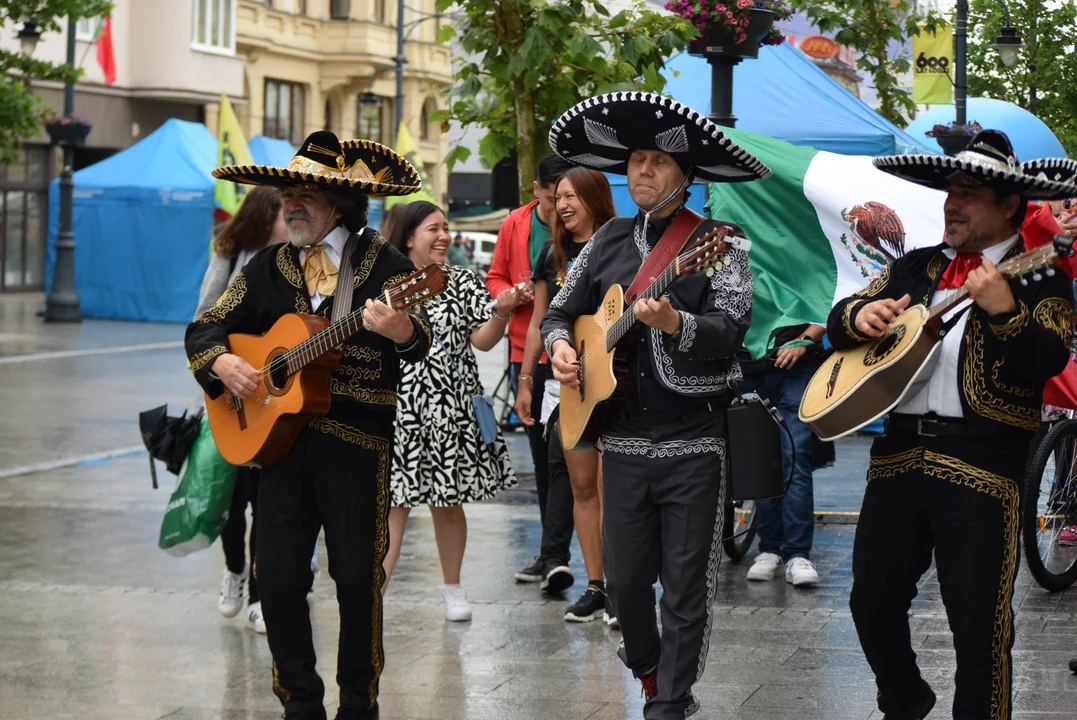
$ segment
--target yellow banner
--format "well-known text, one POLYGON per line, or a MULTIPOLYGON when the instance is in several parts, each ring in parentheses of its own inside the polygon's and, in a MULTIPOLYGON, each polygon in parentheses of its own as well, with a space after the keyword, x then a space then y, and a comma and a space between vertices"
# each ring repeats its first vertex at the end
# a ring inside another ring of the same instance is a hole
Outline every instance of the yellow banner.
POLYGON ((398 130, 395 151, 411 163, 416 169, 423 183, 423 189, 416 193, 402 197, 391 196, 386 198, 384 207, 386 211, 397 203, 406 203, 419 200, 425 200, 438 205, 431 188, 430 183, 422 161, 419 156, 417 147, 413 137, 404 122, 401 122, 398 130))
MULTIPOLYGON (((218 144, 217 165, 253 165, 254 163, 238 119, 226 95, 222 93, 218 121, 217 136, 218 144)), ((217 219, 222 222, 237 212, 247 191, 248 186, 222 180, 216 180, 214 195, 217 219)))
POLYGON ((919 35, 913 37, 913 54, 912 61, 914 77, 913 90, 913 101, 918 104, 948 104, 952 102, 953 90, 951 75, 954 59, 953 35, 951 26, 947 25, 937 29, 934 35, 922 28, 919 35))

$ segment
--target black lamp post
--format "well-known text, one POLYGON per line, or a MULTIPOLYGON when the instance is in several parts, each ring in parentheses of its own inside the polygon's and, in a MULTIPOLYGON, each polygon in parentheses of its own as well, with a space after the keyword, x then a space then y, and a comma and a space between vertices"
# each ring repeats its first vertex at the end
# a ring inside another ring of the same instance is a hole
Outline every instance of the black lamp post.
POLYGON ((768 10, 753 9, 750 14, 749 24, 745 30, 747 37, 745 42, 737 45, 735 35, 722 25, 711 26, 704 35, 689 45, 688 52, 706 58, 711 67, 711 112, 708 119, 720 126, 735 127, 736 117, 733 113, 733 70, 744 58, 757 58, 761 41, 773 26, 778 14, 768 10))
MULTIPOLYGON (((46 299, 45 322, 81 322, 81 311, 75 273, 75 242, 72 224, 73 198, 73 148, 82 145, 90 127, 72 118, 74 107, 74 83, 70 81, 65 84, 64 95, 64 123, 57 123, 47 126, 52 142, 61 146, 63 154, 63 168, 60 180, 60 197, 59 228, 51 289, 46 299)), ((67 31, 67 65, 75 67, 76 33, 76 20, 69 16, 67 31)))
POLYGON ((33 54, 42 34, 34 22, 28 20, 23 23, 22 27, 17 34, 17 38, 20 43, 20 48, 22 53, 28 56, 33 54))
MULTIPOLYGON (((967 56, 968 0, 957 0, 956 11, 956 21, 954 37, 955 47, 955 107, 956 113, 955 128, 963 128, 967 123, 967 56)), ((997 0, 1004 13, 1004 25, 992 46, 996 49, 1003 64, 1007 67, 1011 67, 1016 63, 1020 53, 1025 45, 1013 26, 1006 0, 997 0)))
MULTIPOLYGON (((360 95, 358 100, 360 108, 361 117, 366 115, 372 110, 380 108, 382 102, 380 97, 369 89, 360 95)), ((368 116, 367 121, 367 126, 365 129, 365 133, 361 133, 361 137, 370 138, 370 120, 368 116)))

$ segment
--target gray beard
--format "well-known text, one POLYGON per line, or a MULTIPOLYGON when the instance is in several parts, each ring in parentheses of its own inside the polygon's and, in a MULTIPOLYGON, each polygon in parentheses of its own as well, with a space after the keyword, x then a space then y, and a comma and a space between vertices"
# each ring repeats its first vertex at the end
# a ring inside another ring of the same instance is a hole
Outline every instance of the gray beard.
POLYGON ((328 233, 321 234, 316 228, 309 227, 305 230, 300 231, 289 227, 288 229, 289 243, 299 248, 306 248, 321 242, 328 233))

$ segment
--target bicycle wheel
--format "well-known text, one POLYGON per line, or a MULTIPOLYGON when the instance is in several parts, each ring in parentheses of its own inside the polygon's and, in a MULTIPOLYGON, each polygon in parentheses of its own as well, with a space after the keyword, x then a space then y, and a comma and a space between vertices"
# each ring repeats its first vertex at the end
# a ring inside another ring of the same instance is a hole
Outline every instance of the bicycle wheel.
POLYGON ((1050 429, 1037 447, 1026 474, 1022 512, 1024 553, 1031 574, 1044 589, 1055 592, 1067 589, 1077 580, 1077 545, 1062 542, 1061 534, 1064 529, 1077 523, 1077 420, 1064 420, 1050 429))
POLYGON ((744 558, 753 543, 756 533, 756 502, 752 500, 727 503, 725 510, 723 549, 731 561, 738 562, 744 558))

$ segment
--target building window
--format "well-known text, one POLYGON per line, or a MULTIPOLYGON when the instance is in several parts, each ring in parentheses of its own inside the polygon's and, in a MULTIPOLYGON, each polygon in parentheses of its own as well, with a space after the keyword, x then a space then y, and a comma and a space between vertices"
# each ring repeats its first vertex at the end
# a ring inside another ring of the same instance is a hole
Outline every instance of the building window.
POLYGON ((25 145, 17 151, 17 161, 11 165, 0 165, 0 291, 40 290, 44 285, 46 234, 47 170, 48 148, 38 145, 25 145))
POLYGON ((349 20, 351 15, 350 10, 350 0, 330 0, 330 16, 332 20, 349 20))
POLYGON ((379 98, 380 103, 376 105, 372 104, 365 104, 361 102, 362 94, 357 99, 357 110, 358 126, 356 130, 356 137, 384 144, 387 144, 383 132, 385 125, 383 121, 385 109, 391 102, 386 98, 379 98))
POLYGON ((298 15, 305 16, 307 15, 307 0, 296 0, 295 7, 295 11, 298 15))
POLYGON ((100 16, 88 18, 81 18, 76 21, 76 41, 89 42, 94 41, 97 30, 101 20, 100 16))
POLYGON ((304 98, 303 87, 299 84, 267 79, 265 83, 265 100, 264 133, 267 137, 284 139, 298 146, 304 139, 303 131, 304 125, 303 118, 304 98))
POLYGON ((193 46, 199 49, 219 52, 234 53, 235 45, 235 0, 193 0, 193 46))
POLYGON ((386 0, 374 0, 375 6, 375 21, 380 24, 387 24, 387 4, 386 0))
POLYGON ((436 100, 432 97, 428 97, 424 103, 422 113, 420 120, 421 139, 427 141, 435 140, 435 133, 434 129, 438 126, 435 122, 431 121, 430 116, 438 110, 436 100))

